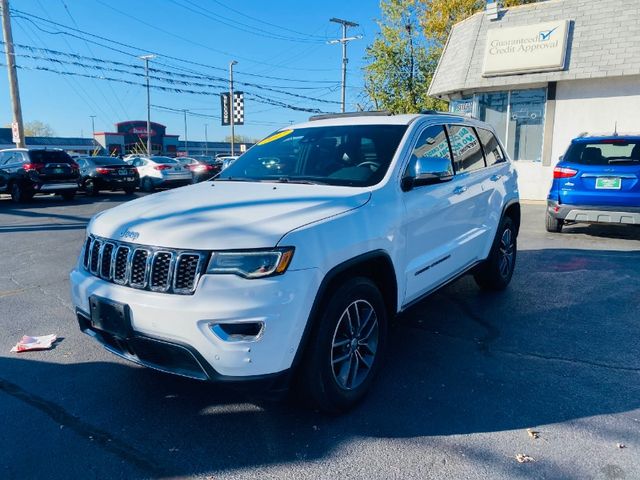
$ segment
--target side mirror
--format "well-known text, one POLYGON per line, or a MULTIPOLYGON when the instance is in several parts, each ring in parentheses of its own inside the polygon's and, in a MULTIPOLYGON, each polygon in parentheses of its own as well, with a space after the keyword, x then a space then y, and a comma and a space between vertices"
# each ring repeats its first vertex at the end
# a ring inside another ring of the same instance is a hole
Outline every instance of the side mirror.
POLYGON ((451 162, 448 158, 438 157, 424 157, 412 159, 413 169, 413 175, 406 176, 402 181, 402 186, 403 190, 408 191, 415 187, 420 186, 441 183, 446 181, 450 181, 453 177, 453 171, 451 162))
POLYGON ((559 162, 562 162, 564 158, 564 155, 560 155, 559 158, 559 162))

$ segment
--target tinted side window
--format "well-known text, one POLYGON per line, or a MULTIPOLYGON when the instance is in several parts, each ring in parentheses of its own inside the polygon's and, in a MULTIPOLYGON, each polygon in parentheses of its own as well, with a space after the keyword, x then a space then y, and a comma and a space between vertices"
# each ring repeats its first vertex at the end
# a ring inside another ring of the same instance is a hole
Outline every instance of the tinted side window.
POLYGON ((451 125, 449 128, 450 139, 455 163, 456 173, 460 173, 478 170, 485 166, 483 154, 480 144, 474 132, 472 127, 457 125, 451 125))
POLYGON ((488 130, 480 128, 477 128, 476 130, 480 139, 485 155, 487 166, 491 166, 497 163, 505 162, 505 158, 501 148, 497 140, 492 132, 488 130))
POLYGON ((451 167, 450 173, 453 174, 449 145, 445 131, 444 126, 440 125, 435 125, 427 128, 422 132, 412 152, 410 161, 405 175, 409 176, 413 175, 416 160, 421 158, 421 164, 431 158, 445 158, 449 160, 451 167))

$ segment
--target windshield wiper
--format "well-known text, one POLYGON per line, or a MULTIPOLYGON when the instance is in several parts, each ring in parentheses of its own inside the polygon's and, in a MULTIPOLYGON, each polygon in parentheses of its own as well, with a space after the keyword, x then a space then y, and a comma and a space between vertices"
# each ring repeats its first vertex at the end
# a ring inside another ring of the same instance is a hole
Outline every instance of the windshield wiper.
POLYGON ((227 177, 219 178, 221 177, 216 177, 210 180, 213 181, 228 181, 249 182, 254 182, 258 180, 256 180, 251 178, 243 177, 227 177))
POLYGON ((278 183, 305 184, 312 185, 327 184, 324 182, 318 181, 299 178, 281 177, 277 179, 272 180, 278 183))

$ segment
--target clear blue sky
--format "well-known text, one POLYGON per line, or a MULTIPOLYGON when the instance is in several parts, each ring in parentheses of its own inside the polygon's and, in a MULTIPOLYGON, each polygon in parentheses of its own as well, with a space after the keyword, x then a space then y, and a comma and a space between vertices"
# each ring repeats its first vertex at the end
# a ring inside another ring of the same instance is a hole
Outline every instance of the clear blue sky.
MULTIPOLYGON (((236 59, 235 81, 259 84, 257 88, 237 84, 236 88, 292 105, 338 112, 340 105, 299 98, 268 90, 264 87, 335 102, 340 100, 341 45, 325 43, 341 35, 341 26, 328 21, 331 16, 358 22, 360 27, 350 29, 349 35, 363 35, 363 39, 349 42, 347 110, 355 110, 355 102, 361 102, 363 57, 366 46, 372 42, 378 30, 379 4, 377 0, 329 0, 319 1, 284 0, 277 2, 258 0, 10 0, 10 6, 20 11, 117 41, 128 46, 109 45, 126 53, 119 53, 84 40, 108 43, 31 17, 31 22, 17 14, 13 21, 14 43, 129 64, 143 65, 135 56, 151 51, 161 54, 151 65, 169 71, 165 76, 180 81, 216 83, 179 75, 186 70, 226 79, 229 60, 236 59), (220 70, 182 63, 166 57, 175 57, 214 67, 220 70), (73 33, 81 38, 62 35, 60 31, 73 33)), ((96 63, 86 59, 17 48, 17 64, 26 67, 18 71, 24 121, 38 120, 49 123, 60 136, 91 136, 91 115, 95 115, 96 131, 113 131, 116 121, 146 119, 146 95, 144 87, 76 76, 66 76, 32 68, 40 67, 95 76, 105 76, 143 83, 143 77, 113 70, 142 73, 133 68, 112 63, 96 63), (43 58, 57 58, 66 63, 53 63, 43 58)), ((280 126, 306 119, 311 114, 264 104, 245 98, 245 125, 237 127, 236 133, 260 138, 280 126)), ((201 115, 220 115, 220 97, 151 90, 152 104, 177 109, 187 108, 201 115)), ((230 128, 221 126, 219 118, 206 118, 190 115, 188 119, 189 140, 204 140, 204 123, 208 124, 208 140, 222 140, 230 128)), ((167 133, 184 135, 183 115, 153 108, 151 120, 167 125, 167 133)), ((11 122, 11 112, 6 67, 0 65, 0 126, 11 122)), ((227 87, 214 85, 209 87, 173 84, 175 88, 217 92, 227 87)), ((4 51, 0 63, 5 64, 4 51)))

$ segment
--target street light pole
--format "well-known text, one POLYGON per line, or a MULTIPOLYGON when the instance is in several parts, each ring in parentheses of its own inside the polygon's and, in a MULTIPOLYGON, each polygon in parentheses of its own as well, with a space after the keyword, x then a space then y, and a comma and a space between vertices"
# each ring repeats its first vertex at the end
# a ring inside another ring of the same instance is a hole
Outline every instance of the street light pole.
POLYGON ((6 52, 6 60, 13 114, 13 122, 17 129, 16 147, 21 148, 25 148, 24 130, 21 106, 19 91, 15 58, 9 10, 8 0, 0 0, 2 19, 3 38, 6 52))
POLYGON ((205 140, 205 155, 208 155, 208 143, 207 128, 208 126, 205 122, 204 126, 205 140))
POLYGON ((185 154, 188 155, 188 139, 187 120, 187 115, 188 111, 187 109, 183 109, 184 117, 184 127, 185 135, 184 146, 185 154))
POLYGON ((347 42, 363 38, 359 35, 352 37, 347 37, 347 27, 356 27, 360 25, 350 21, 340 19, 335 17, 330 19, 330 22, 338 23, 342 25, 342 38, 327 42, 330 44, 342 43, 342 77, 341 100, 341 112, 345 113, 346 93, 346 80, 348 59, 347 56, 347 42))
POLYGON ((90 115, 92 126, 92 136, 95 140, 95 125, 94 121, 96 117, 95 115, 90 115))
POLYGON ((234 154, 235 132, 234 131, 234 109, 233 86, 233 66, 239 62, 232 60, 229 65, 229 92, 230 90, 229 99, 229 113, 230 117, 231 137, 231 156, 235 155, 234 154))
POLYGON ((146 87, 147 93, 147 140, 146 145, 147 151, 147 155, 151 156, 151 133, 150 106, 150 94, 149 71, 149 60, 155 58, 155 55, 145 55, 138 57, 143 60, 144 60, 145 64, 146 87))

